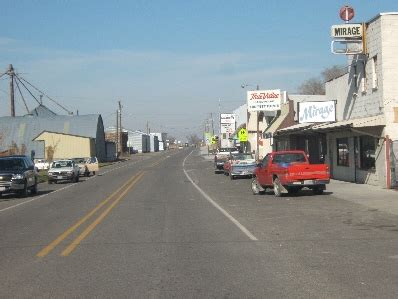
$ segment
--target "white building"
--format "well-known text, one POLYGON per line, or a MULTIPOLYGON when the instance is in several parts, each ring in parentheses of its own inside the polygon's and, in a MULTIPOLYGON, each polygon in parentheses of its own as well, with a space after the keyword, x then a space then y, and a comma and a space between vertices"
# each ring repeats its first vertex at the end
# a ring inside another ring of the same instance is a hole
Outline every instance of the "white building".
POLYGON ((397 186, 398 128, 398 13, 381 13, 366 23, 364 30, 366 38, 364 44, 366 49, 364 54, 349 55, 347 73, 326 83, 326 99, 336 102, 336 122, 322 123, 307 123, 297 125, 278 131, 279 139, 285 134, 289 134, 289 147, 306 150, 310 157, 321 154, 325 162, 329 164, 332 178, 340 180, 376 185, 386 188, 397 186), (313 149, 303 146, 310 144, 314 140, 319 140, 318 145, 314 144, 313 149), (308 142, 300 144, 303 140, 308 142))

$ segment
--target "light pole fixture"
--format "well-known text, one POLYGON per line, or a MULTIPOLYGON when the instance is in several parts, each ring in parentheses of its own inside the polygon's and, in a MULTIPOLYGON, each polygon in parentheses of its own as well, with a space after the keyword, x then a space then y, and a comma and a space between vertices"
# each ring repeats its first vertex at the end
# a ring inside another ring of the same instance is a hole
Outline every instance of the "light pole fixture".
MULTIPOLYGON (((256 111, 256 151, 255 156, 256 160, 259 160, 259 111, 256 111)), ((249 116, 248 105, 247 107, 247 129, 248 131, 249 123, 249 116)), ((241 86, 243 89, 249 86, 255 86, 251 84, 245 84, 244 82, 241 86)), ((256 84, 256 90, 259 90, 259 86, 260 85, 256 84)), ((246 151, 247 153, 247 149, 246 147, 246 151)))

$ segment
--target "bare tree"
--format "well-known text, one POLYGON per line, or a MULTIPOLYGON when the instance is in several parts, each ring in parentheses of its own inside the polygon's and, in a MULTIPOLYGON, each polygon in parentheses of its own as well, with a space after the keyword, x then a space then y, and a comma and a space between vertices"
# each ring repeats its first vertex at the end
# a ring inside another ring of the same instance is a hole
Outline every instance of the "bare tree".
POLYGON ((343 65, 335 65, 328 68, 325 68, 321 73, 322 79, 323 77, 324 82, 326 82, 341 76, 347 73, 347 67, 343 65))
POLYGON ((310 78, 302 83, 298 88, 298 90, 299 94, 316 95, 323 95, 325 94, 325 90, 324 83, 318 78, 310 78))
POLYGON ((314 77, 309 79, 305 81, 298 87, 298 91, 300 94, 317 95, 325 95, 325 87, 324 83, 345 74, 347 71, 347 67, 340 65, 334 65, 324 69, 321 73, 320 77, 314 77))
POLYGON ((192 134, 186 137, 189 143, 192 144, 196 145, 200 144, 201 140, 197 135, 198 134, 192 134))

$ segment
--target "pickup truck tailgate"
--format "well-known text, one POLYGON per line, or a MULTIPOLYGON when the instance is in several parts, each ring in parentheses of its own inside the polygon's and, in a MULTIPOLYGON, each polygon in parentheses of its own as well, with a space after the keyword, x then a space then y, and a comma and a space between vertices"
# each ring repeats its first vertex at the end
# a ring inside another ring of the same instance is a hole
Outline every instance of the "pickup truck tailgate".
POLYGON ((329 180, 329 169, 327 165, 323 164, 298 164, 296 165, 290 165, 288 168, 288 175, 290 180, 329 180))

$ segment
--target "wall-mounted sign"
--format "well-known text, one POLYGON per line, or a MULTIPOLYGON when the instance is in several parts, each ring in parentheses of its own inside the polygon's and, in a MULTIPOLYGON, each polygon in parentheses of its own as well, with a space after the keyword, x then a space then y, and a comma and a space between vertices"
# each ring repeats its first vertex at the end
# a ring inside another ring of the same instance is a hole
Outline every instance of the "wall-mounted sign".
POLYGON ((331 36, 334 38, 362 38, 363 34, 363 28, 362 24, 342 24, 340 25, 333 25, 331 28, 331 36))
POLYGON ((232 134, 235 130, 236 129, 235 127, 235 123, 231 124, 233 123, 221 123, 220 125, 221 129, 221 133, 228 133, 232 134))
POLYGON ((336 101, 320 101, 318 102, 298 102, 298 117, 299 123, 309 123, 328 122, 332 122, 336 121, 336 101))
POLYGON ((223 124, 235 124, 235 114, 225 114, 225 113, 220 115, 220 123, 223 124))
POLYGON ((263 90, 247 91, 247 106, 249 112, 258 111, 276 111, 281 109, 281 94, 279 89, 275 90, 263 90))

